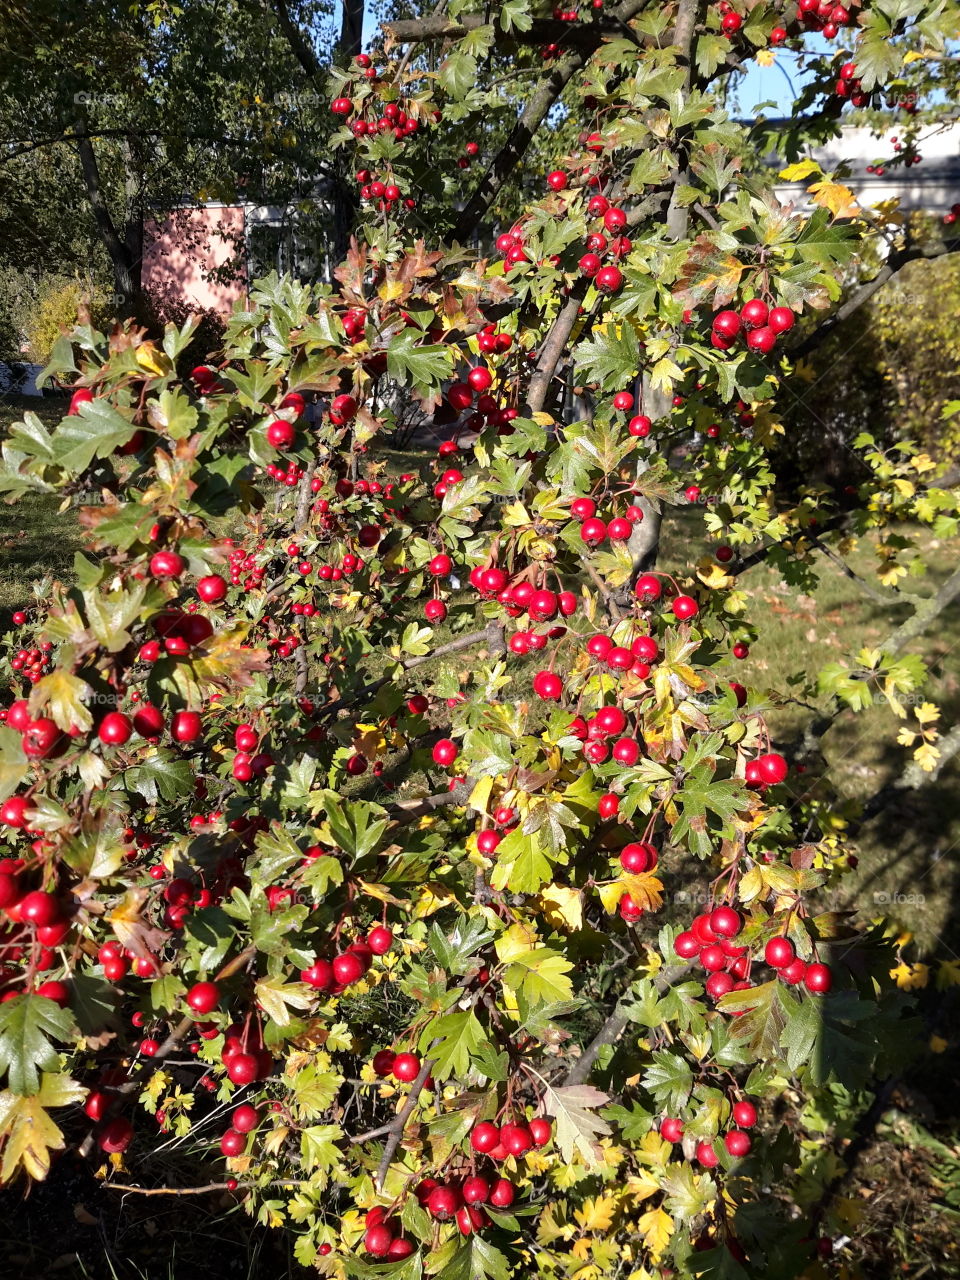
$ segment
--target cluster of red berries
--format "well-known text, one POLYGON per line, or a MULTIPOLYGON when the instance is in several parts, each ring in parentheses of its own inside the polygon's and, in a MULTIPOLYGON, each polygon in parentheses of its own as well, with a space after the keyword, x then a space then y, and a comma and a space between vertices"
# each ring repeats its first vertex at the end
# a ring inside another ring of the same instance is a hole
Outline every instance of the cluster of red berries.
MULTIPOLYGON (((740 914, 731 907, 724 905, 696 917, 691 923, 690 929, 677 935, 674 944, 675 953, 684 960, 697 959, 709 975, 705 985, 707 993, 716 1001, 730 992, 750 989, 749 977, 752 962, 748 947, 735 945, 732 940, 740 934, 743 924, 740 914)), ((792 942, 787 938, 780 936, 768 940, 764 950, 764 961, 777 971, 778 976, 790 985, 805 984, 811 993, 828 993, 832 984, 832 976, 828 967, 819 963, 808 964, 797 957, 792 942)))
POLYGON ((834 0, 798 0, 798 12, 806 30, 822 33, 826 39, 835 39, 843 27, 854 25, 855 19, 852 15, 850 9, 834 0))
MULTIPOLYGON (((235 780, 245 783, 257 777, 262 777, 275 763, 273 756, 268 752, 256 750, 260 745, 260 736, 253 724, 243 723, 235 728, 234 739, 236 751, 232 764, 231 773, 235 780)), ((288 656, 292 649, 288 648, 285 655, 278 650, 281 656, 288 656)))
POLYGON ((764 354, 772 352, 779 336, 791 330, 795 322, 794 312, 788 307, 770 307, 760 299, 753 299, 745 304, 739 313, 733 310, 724 310, 717 313, 712 322, 711 343, 717 349, 725 351, 730 349, 743 332, 746 336, 746 344, 749 349, 764 354))
POLYGON ((464 154, 457 158, 457 164, 460 169, 465 169, 469 168, 473 160, 479 153, 480 149, 479 144, 475 141, 468 141, 464 147, 464 154))
POLYGON ((402 1235, 402 1226, 396 1219, 388 1216, 386 1210, 379 1206, 375 1206, 367 1212, 365 1220, 364 1248, 371 1256, 384 1259, 388 1262, 395 1262, 404 1260, 414 1252, 414 1246, 410 1239, 402 1235))
POLYGON ((415 209, 416 201, 411 197, 402 198, 401 189, 389 174, 386 181, 373 175, 369 169, 360 169, 355 177, 360 187, 360 195, 362 200, 376 203, 381 210, 389 210, 402 199, 403 206, 408 209, 415 209))
POLYGON ((573 501, 570 508, 571 516, 580 523, 580 538, 588 547, 595 548, 608 539, 613 542, 625 542, 631 537, 635 525, 643 520, 643 510, 632 502, 620 516, 613 515, 606 519, 602 519, 597 516, 597 503, 590 497, 580 497, 573 501))
POLYGON ((245 591, 254 590, 262 586, 266 571, 265 567, 259 566, 254 555, 240 547, 236 547, 231 550, 229 557, 229 569, 231 585, 242 586, 245 591))
POLYGON ((23 677, 31 684, 35 684, 52 668, 53 660, 51 653, 53 646, 51 641, 43 641, 38 648, 28 650, 24 649, 18 650, 11 661, 12 670, 16 672, 22 672, 23 677))
POLYGON ((608 259, 620 260, 626 257, 632 248, 632 241, 622 233, 627 223, 627 216, 623 209, 612 205, 605 196, 598 194, 591 197, 587 205, 587 214, 602 222, 602 230, 598 229, 588 235, 586 241, 586 252, 580 257, 578 265, 581 273, 592 280, 600 292, 611 295, 619 292, 624 282, 624 277, 618 266, 608 259))
POLYGON ((745 780, 749 786, 762 790, 770 786, 778 785, 786 779, 788 772, 787 762, 783 756, 775 752, 767 752, 748 762, 745 767, 745 780))
POLYGON ((221 1057, 227 1076, 236 1085, 244 1086, 269 1077, 273 1070, 273 1055, 264 1045, 260 1023, 248 1020, 245 1025, 233 1024, 224 1032, 224 1044, 221 1057))
MULTIPOLYGON (((755 1126, 757 1119, 757 1109, 749 1099, 741 1099, 732 1103, 731 1116, 736 1126, 728 1130, 724 1137, 724 1145, 728 1154, 734 1158, 741 1158, 747 1155, 752 1147, 752 1140, 747 1130, 755 1126)), ((684 1132, 684 1124, 680 1119, 666 1116, 660 1120, 659 1133, 664 1140, 673 1144, 681 1142, 684 1132)), ((715 1168, 720 1161, 712 1141, 700 1140, 696 1145, 694 1157, 700 1165, 706 1168, 715 1168)))
POLYGON ((223 1155, 229 1158, 237 1156, 244 1152, 248 1135, 260 1125, 261 1116, 257 1109, 250 1104, 244 1103, 235 1108, 231 1116, 231 1124, 220 1139, 220 1149, 223 1155))
POLYGON ((717 1000, 732 991, 749 989, 750 956, 748 948, 734 944, 731 940, 741 933, 743 923, 739 913, 729 906, 719 906, 710 912, 700 914, 692 921, 690 930, 679 933, 673 945, 677 955, 684 959, 697 958, 709 975, 705 987, 708 995, 717 1000))
POLYGON ((455 419, 469 409, 473 410, 464 425, 466 430, 479 432, 487 425, 499 428, 502 434, 507 434, 508 425, 520 414, 516 408, 502 407, 489 392, 493 379, 490 370, 482 364, 470 369, 465 381, 454 382, 447 391, 446 400, 455 419))
POLYGON ((386 954, 393 945, 393 934, 385 925, 379 925, 370 930, 366 938, 355 941, 331 960, 317 958, 311 966, 300 973, 301 981, 318 991, 326 994, 339 995, 350 986, 360 981, 370 969, 374 957, 386 954))
POLYGON ((856 65, 851 60, 841 65, 839 76, 834 86, 834 92, 836 96, 842 99, 848 98, 853 106, 858 108, 868 105, 870 101, 870 94, 863 92, 861 81, 856 74, 856 65))
POLYGON ((960 216, 960 201, 951 206, 950 210, 943 218, 943 223, 947 225, 953 225, 960 216))

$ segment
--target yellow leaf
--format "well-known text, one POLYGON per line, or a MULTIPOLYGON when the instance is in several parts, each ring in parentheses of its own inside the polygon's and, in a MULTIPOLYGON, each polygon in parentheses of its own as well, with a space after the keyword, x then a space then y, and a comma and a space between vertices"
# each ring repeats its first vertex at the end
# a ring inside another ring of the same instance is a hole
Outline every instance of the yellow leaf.
POLYGON ((916 733, 911 731, 905 727, 898 730, 897 739, 898 745, 910 747, 918 737, 916 733))
POLYGON ((825 179, 812 185, 807 189, 815 203, 828 209, 835 218, 853 218, 861 211, 852 189, 843 184, 825 179))
POLYGON ((732 587, 735 583, 736 579, 727 573, 722 566, 709 558, 706 557, 699 561, 696 570, 698 579, 711 590, 732 587))
POLYGON ((928 743, 924 743, 914 751, 914 759, 917 763, 922 771, 927 772, 932 772, 941 756, 941 752, 935 747, 928 743))
POLYGON ((19 1096, 5 1089, 0 1095, 0 1136, 3 1140, 3 1161, 0 1170, 0 1182, 9 1183, 21 1168, 29 1177, 39 1181, 45 1178, 50 1169, 50 1152, 65 1148, 63 1134, 49 1114, 48 1108, 60 1107, 79 1102, 86 1096, 87 1090, 68 1075, 42 1073, 40 1092, 31 1096, 19 1096))
POLYGON ((363 893, 385 903, 397 906, 402 906, 406 905, 400 899, 396 898, 386 886, 381 884, 363 881, 358 879, 357 884, 363 893))
POLYGON ((542 411, 536 411, 531 416, 532 420, 540 426, 547 427, 553 425, 554 419, 550 414, 542 411))
POLYGON ((75 727, 85 732, 92 727, 93 718, 85 703, 94 694, 91 686, 77 676, 58 668, 40 680, 32 690, 29 699, 29 709, 32 716, 37 717, 45 713, 63 730, 68 732, 75 727))
POLYGON ((582 891, 558 884, 552 884, 543 888, 538 896, 540 904, 549 923, 555 927, 565 928, 576 931, 583 928, 583 895, 582 891))
POLYGON ((822 173, 820 166, 815 160, 809 158, 789 165, 779 173, 780 179, 790 182, 798 182, 814 174, 822 173))
POLYGON ((405 284, 399 280, 385 281, 378 290, 378 295, 384 302, 392 302, 402 297, 405 291, 405 284))
POLYGON ((136 363, 145 371, 160 377, 165 376, 172 372, 173 366, 169 357, 157 348, 153 342, 147 341, 139 345, 134 352, 136 363))
POLYGON ((878 577, 882 585, 889 587, 895 586, 899 580, 907 575, 907 570, 904 566, 891 562, 882 568, 878 568, 878 577))
POLYGON ((456 903, 455 895, 442 884, 426 884, 420 887, 419 895, 413 913, 414 919, 423 919, 428 917, 444 907, 452 905, 456 903))
POLYGON ((928 1046, 931 1052, 938 1054, 944 1053, 949 1046, 949 1041, 935 1034, 929 1038, 928 1046))
POLYGON ((504 524, 509 527, 519 527, 532 524, 531 517, 522 503, 516 502, 503 507, 501 518, 504 524))
POLYGON ((539 942, 535 929, 520 923, 516 923, 506 930, 496 941, 495 947, 498 957, 502 963, 508 964, 537 948, 539 942))
POLYGON ((646 1246, 655 1262, 659 1260, 674 1230, 674 1224, 672 1218, 660 1207, 648 1211, 639 1219, 638 1228, 646 1246))
POLYGON ((765 68, 774 65, 776 58, 776 53, 774 49, 767 48, 758 50, 755 56, 756 63, 760 66, 765 68))
POLYGON ((903 56, 903 65, 906 66, 913 62, 923 60, 925 55, 922 51, 910 50, 903 56))
POLYGON ((469 807, 480 813, 487 813, 494 780, 492 776, 488 775, 478 780, 471 794, 469 801, 469 807))
POLYGON ((916 719, 922 724, 932 723, 939 720, 941 713, 940 709, 934 704, 925 701, 915 711, 916 719))
POLYGON ((574 1217, 584 1231, 593 1231, 606 1232, 612 1224, 617 1207, 617 1202, 611 1195, 586 1199, 582 1207, 575 1212, 574 1217))
POLYGON ((642 1169, 638 1174, 628 1177, 625 1184, 625 1191, 628 1196, 636 1201, 641 1202, 661 1190, 660 1182, 650 1173, 642 1169))
POLYGON ((936 978, 936 987, 941 990, 954 985, 960 985, 960 959, 944 959, 939 962, 936 978))
POLYGON ((928 985, 929 975, 929 966, 921 963, 910 965, 903 962, 890 971, 890 975, 895 981, 898 988, 905 990, 922 989, 928 985))

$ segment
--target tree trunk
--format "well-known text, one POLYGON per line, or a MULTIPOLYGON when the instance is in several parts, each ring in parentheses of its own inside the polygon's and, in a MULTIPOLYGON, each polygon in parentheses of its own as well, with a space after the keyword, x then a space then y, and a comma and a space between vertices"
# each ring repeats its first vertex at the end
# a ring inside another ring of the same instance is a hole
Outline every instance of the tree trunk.
POLYGON ((87 125, 85 120, 80 120, 77 125, 79 156, 88 199, 97 229, 111 261, 116 297, 115 302, 117 313, 126 317, 139 315, 141 303, 142 211, 140 217, 139 243, 128 224, 122 237, 118 231, 102 191, 99 167, 92 141, 86 133, 87 125), (131 243, 140 247, 131 253, 131 243))
POLYGON ((343 0, 342 24, 338 50, 346 59, 351 59, 361 52, 365 5, 363 0, 343 0))

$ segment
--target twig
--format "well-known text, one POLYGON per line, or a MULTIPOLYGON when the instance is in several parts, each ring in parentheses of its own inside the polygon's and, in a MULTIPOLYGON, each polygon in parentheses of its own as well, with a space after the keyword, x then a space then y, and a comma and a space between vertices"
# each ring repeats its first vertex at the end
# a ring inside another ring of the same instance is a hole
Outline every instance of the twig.
POLYGON ((351 1138, 351 1143, 356 1144, 363 1143, 383 1136, 387 1138, 376 1176, 376 1187, 381 1189, 390 1164, 402 1137, 405 1126, 416 1105, 420 1093, 434 1065, 433 1060, 427 1059, 422 1063, 419 1073, 412 1083, 410 1093, 401 1109, 390 1122, 351 1138))
POLYGON ((178 1197, 183 1196, 204 1194, 220 1190, 236 1190, 240 1187, 234 1187, 232 1183, 213 1183, 198 1187, 184 1188, 161 1187, 157 1188, 146 1188, 106 1181, 102 1184, 105 1188, 148 1196, 168 1195, 178 1197))

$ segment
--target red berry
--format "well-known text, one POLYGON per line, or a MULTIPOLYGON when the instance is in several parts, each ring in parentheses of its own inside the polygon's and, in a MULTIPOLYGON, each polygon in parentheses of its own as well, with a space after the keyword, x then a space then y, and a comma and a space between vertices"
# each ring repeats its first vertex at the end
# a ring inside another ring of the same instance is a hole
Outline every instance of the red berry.
POLYGON ((243 1153, 246 1145, 246 1137, 231 1127, 222 1136, 220 1142, 220 1150, 225 1157, 234 1157, 243 1153))
POLYGON ((242 1135, 251 1131, 259 1125, 259 1113, 254 1107, 248 1104, 242 1104, 233 1111, 232 1118, 232 1128, 242 1135))
POLYGON ((197 584, 197 594, 204 603, 217 603, 225 598, 227 591, 227 584, 224 578, 216 574, 202 577, 197 584))
POLYGON ((787 937, 774 937, 769 940, 765 946, 764 955, 765 962, 773 968, 780 969, 787 967, 795 960, 796 956, 793 944, 787 937))
POLYGON ((432 754, 433 759, 436 764, 444 766, 450 766, 454 761, 458 753, 458 749, 455 742, 450 739, 440 739, 434 746, 432 754))
POLYGON ((748 1100, 742 1100, 733 1104, 732 1115, 735 1122, 741 1129, 749 1129, 755 1125, 757 1118, 757 1112, 753 1103, 748 1100))
POLYGON ((722 906, 715 909, 710 915, 710 927, 717 936, 723 938, 733 938, 741 931, 742 921, 738 913, 730 907, 722 906))
POLYGON ((543 1117, 535 1117, 529 1123, 529 1130, 535 1147, 541 1147, 547 1145, 551 1140, 553 1131, 551 1122, 543 1117))
POLYGON ((832 973, 828 966, 821 963, 816 962, 808 965, 803 979, 807 988, 811 993, 822 994, 829 992, 832 986, 832 973))
POLYGON ((679 1142, 683 1136, 684 1128, 683 1124, 679 1119, 668 1117, 664 1117, 661 1121, 659 1127, 659 1131, 664 1140, 673 1143, 679 1142))
POLYGON ((409 1083, 416 1079, 421 1069, 421 1059, 413 1053, 404 1052, 396 1055, 392 1069, 393 1076, 399 1081, 409 1083))
POLYGON ((219 987, 213 982, 206 981, 195 984, 187 994, 186 1001, 189 1007, 196 1013, 203 1015, 210 1013, 218 1007, 220 996, 219 987))
POLYGON ((119 712, 109 712, 100 723, 98 734, 100 741, 107 745, 123 745, 129 740, 133 732, 133 725, 127 716, 119 712))
POLYGON ((679 595, 672 600, 671 608, 673 613, 678 620, 686 620, 697 615, 699 611, 699 606, 696 601, 692 597, 685 595, 679 595))
POLYGON ((635 594, 638 600, 645 601, 653 601, 660 598, 662 591, 662 586, 659 579, 654 574, 643 574, 637 580, 635 587, 635 594))
POLYGON ((385 955, 391 948, 394 940, 392 932, 384 926, 377 926, 370 931, 367 937, 367 944, 372 952, 376 955, 385 955))
POLYGON ((497 1208, 509 1208, 513 1203, 515 1196, 515 1189, 512 1183, 503 1177, 496 1181, 490 1193, 489 1202, 497 1208))
POLYGON ((719 1162, 719 1158, 713 1148, 712 1143, 705 1141, 699 1141, 696 1147, 695 1158, 704 1168, 712 1168, 717 1166, 719 1162))
POLYGON ((490 1122, 484 1121, 474 1126, 470 1136, 471 1147, 479 1153, 486 1154, 493 1150, 500 1142, 501 1136, 499 1128, 490 1122))

